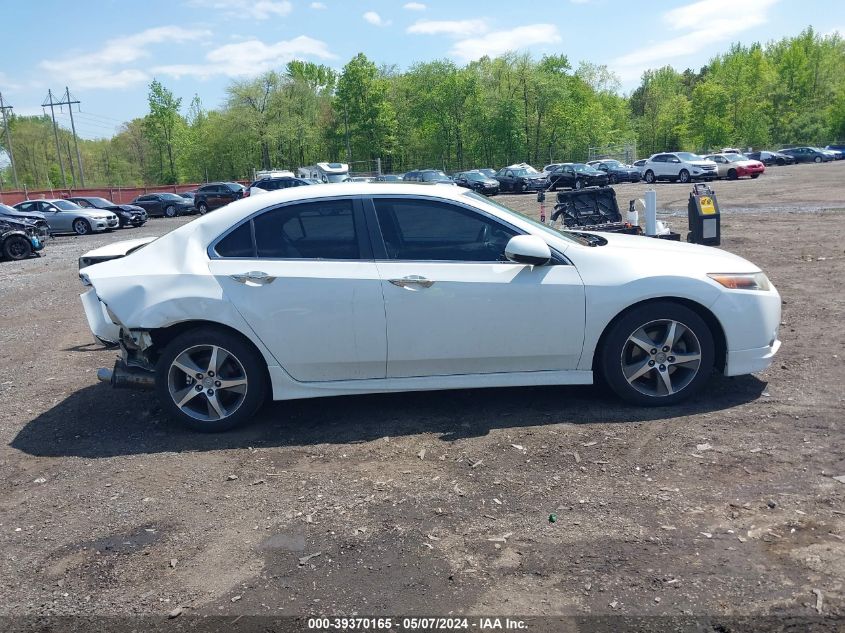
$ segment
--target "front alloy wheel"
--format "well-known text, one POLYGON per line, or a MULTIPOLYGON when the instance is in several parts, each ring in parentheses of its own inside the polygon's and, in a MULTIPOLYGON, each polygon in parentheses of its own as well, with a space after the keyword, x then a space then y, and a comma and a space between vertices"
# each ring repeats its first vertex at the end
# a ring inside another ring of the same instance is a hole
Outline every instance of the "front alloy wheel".
POLYGON ((634 308, 615 323, 607 334, 603 348, 600 352, 601 373, 608 385, 622 398, 636 404, 655 406, 674 404, 696 393, 708 379, 714 363, 714 346, 713 337, 708 327, 698 314, 683 305, 666 302, 656 302, 634 308))
POLYGON ((74 232, 78 235, 85 235, 91 232, 91 227, 88 221, 84 219, 80 218, 74 221, 72 225, 74 232))
POLYGON ((175 206, 171 205, 169 205, 165 208, 164 213, 164 215, 168 218, 172 218, 176 217, 177 213, 175 206))
POLYGON ((682 169, 679 174, 679 180, 681 183, 685 183, 685 184, 690 182, 690 174, 688 170, 684 169, 682 169))
POLYGON ((655 181, 655 176, 652 170, 647 170, 645 173, 644 177, 645 181, 649 184, 653 184, 655 181))
POLYGON ((199 431, 214 432, 231 429, 251 418, 263 402, 265 389, 265 374, 261 360, 254 348, 238 336, 220 330, 203 328, 177 336, 165 349, 159 360, 156 372, 156 386, 162 406, 176 419, 199 431))

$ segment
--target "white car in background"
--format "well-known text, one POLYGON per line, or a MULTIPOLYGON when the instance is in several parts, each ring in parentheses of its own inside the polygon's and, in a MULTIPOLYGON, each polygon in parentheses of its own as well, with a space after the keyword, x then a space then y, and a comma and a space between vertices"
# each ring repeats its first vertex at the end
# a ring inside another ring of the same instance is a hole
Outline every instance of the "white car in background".
POLYGON ((115 385, 144 384, 155 388, 165 412, 200 431, 222 431, 249 420, 267 397, 277 400, 366 393, 510 386, 591 384, 599 376, 621 398, 645 406, 676 404, 703 388, 714 368, 732 376, 766 369, 779 347, 780 297, 759 267, 735 255, 714 248, 629 235, 557 231, 464 188, 392 183, 352 183, 326 187, 299 187, 239 200, 135 249, 124 257, 82 267, 83 301, 92 328, 100 327, 103 313, 120 331, 121 356, 113 370, 101 369, 97 376, 115 385), (525 326, 550 320, 559 325, 546 328, 525 326))
POLYGON ((643 179, 648 183, 653 183, 660 180, 667 180, 688 183, 694 180, 715 180, 718 176, 716 163, 689 152, 673 152, 671 153, 659 153, 651 156, 642 167, 643 179))

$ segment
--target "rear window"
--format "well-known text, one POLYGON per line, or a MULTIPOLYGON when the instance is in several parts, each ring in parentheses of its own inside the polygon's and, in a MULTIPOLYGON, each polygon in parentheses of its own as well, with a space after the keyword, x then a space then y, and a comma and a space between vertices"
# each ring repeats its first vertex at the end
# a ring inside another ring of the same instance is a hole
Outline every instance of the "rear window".
POLYGON ((215 250, 220 256, 230 258, 250 258, 254 257, 254 251, 251 228, 251 222, 246 222, 233 231, 217 244, 215 250))

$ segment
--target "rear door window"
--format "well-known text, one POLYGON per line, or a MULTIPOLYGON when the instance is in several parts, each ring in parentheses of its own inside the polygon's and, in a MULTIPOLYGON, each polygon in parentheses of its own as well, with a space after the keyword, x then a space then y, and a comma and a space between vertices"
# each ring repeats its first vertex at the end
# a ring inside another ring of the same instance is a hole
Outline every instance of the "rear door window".
POLYGON ((360 258, 358 234, 351 200, 334 201, 328 200, 287 206, 271 210, 254 219, 257 253, 258 258, 354 260, 360 258))

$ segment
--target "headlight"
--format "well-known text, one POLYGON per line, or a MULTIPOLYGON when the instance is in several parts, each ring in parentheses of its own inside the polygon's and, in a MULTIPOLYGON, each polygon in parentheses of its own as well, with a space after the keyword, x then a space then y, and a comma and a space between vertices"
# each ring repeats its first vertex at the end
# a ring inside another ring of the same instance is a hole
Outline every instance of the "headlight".
POLYGON ((83 273, 80 273, 79 276, 81 282, 83 286, 87 287, 91 287, 92 285, 89 278, 87 274, 83 273))
POLYGON ((768 279, 764 273, 760 272, 756 273, 713 273, 707 274, 710 278, 727 288, 741 290, 755 290, 766 291, 771 290, 771 285, 768 279))

